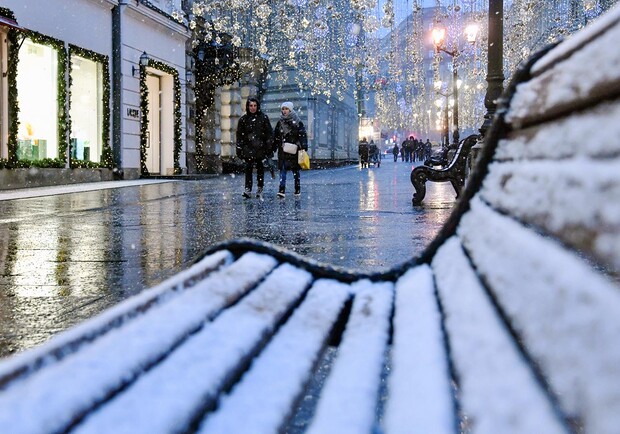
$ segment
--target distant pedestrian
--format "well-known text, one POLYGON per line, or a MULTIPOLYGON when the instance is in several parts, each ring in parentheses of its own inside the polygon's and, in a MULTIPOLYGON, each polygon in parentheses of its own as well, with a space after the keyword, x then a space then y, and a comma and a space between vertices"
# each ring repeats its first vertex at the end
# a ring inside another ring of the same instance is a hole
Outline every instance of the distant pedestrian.
POLYGON ((413 162, 414 160, 414 154, 415 144, 416 142, 413 135, 411 135, 401 144, 403 150, 404 148, 404 161, 409 162, 413 162))
POLYGON ((408 161, 407 157, 408 151, 407 153, 408 143, 409 138, 407 138, 401 143, 401 147, 402 161, 408 161))
POLYGON ((294 178, 294 195, 298 197, 301 193, 300 174, 300 167, 298 163, 298 152, 301 150, 307 150, 307 133, 304 125, 295 111, 292 102, 284 102, 281 106, 281 116, 275 128, 274 137, 273 142, 278 151, 278 165, 280 172, 280 180, 278 197, 285 197, 286 180, 287 170, 292 170, 294 178), (291 153, 290 148, 296 146, 295 152, 291 153))
POLYGON ((415 152, 414 150, 415 155, 415 159, 418 161, 423 161, 424 159, 424 142, 421 141, 423 140, 415 140, 415 152))
POLYGON ((375 143, 374 144, 374 140, 371 140, 369 144, 369 149, 368 153, 369 157, 369 161, 371 161, 378 167, 380 167, 381 159, 379 149, 375 143))
POLYGON ((392 151, 394 158, 394 162, 397 162, 398 157, 399 153, 399 149, 397 144, 394 144, 394 148, 393 146, 392 151))
POLYGON ((424 144, 424 160, 426 160, 430 158, 432 154, 432 145, 429 139, 427 138, 426 142, 424 144))
POLYGON ((361 165, 361 169, 362 168, 368 167, 369 155, 369 144, 365 136, 360 141, 358 145, 358 152, 361 165))
POLYGON ((256 197, 262 198, 264 183, 264 171, 263 160, 273 154, 272 141, 273 131, 271 124, 267 115, 261 111, 258 99, 254 97, 249 97, 246 102, 246 112, 239 120, 236 133, 237 144, 237 148, 241 153, 240 158, 244 159, 245 163, 245 189, 243 193, 243 198, 250 198, 253 184, 253 169, 256 168, 257 176, 257 188, 256 197))

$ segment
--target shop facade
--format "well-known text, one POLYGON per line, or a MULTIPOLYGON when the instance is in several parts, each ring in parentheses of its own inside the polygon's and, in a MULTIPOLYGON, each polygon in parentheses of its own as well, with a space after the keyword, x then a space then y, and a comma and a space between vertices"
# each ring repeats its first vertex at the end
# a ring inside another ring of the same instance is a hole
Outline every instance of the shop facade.
MULTIPOLYGON (((95 176, 121 176, 128 179, 154 174, 179 174, 185 171, 184 108, 185 46, 190 34, 186 26, 175 19, 173 13, 181 2, 159 1, 65 0, 49 0, 34 7, 21 0, 3 0, 0 10, 0 55, 3 74, 0 83, 0 157, 2 172, 33 167, 44 169, 96 169, 95 176)), ((0 188, 14 188, 29 185, 5 185, 0 188)), ((69 172, 62 170, 58 175, 65 178, 69 172)), ((72 182, 66 179, 56 183, 72 182)), ((38 185, 34 178, 31 185, 38 185)))

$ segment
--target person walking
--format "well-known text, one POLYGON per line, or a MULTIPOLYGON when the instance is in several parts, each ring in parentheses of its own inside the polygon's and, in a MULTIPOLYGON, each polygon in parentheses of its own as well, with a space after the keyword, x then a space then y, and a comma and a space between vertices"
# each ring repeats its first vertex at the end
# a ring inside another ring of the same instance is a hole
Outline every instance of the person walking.
POLYGON ((256 168, 257 176, 257 187, 256 198, 262 198, 264 183, 264 169, 263 160, 271 154, 273 154, 272 141, 273 130, 271 124, 267 115, 260 110, 260 103, 256 97, 249 97, 246 102, 246 112, 239 120, 236 133, 237 144, 237 148, 240 153, 239 157, 245 160, 245 189, 243 193, 244 198, 251 198, 253 182, 253 169, 256 168))
POLYGON ((287 170, 292 170, 294 178, 294 195, 299 197, 301 193, 300 172, 300 167, 298 163, 298 152, 301 150, 307 150, 307 135, 305 127, 294 109, 293 103, 288 101, 281 104, 281 116, 275 127, 273 142, 278 151, 278 165, 280 172, 280 179, 279 190, 277 194, 278 197, 285 197, 287 170))
POLYGON ((416 143, 413 135, 410 135, 406 140, 402 142, 401 148, 404 149, 404 161, 409 162, 414 162, 414 155, 415 143, 416 143))
POLYGON ((369 157, 369 161, 371 161, 377 166, 375 167, 380 167, 381 159, 380 153, 378 148, 376 144, 375 145, 374 140, 371 139, 370 143, 369 144, 369 152, 368 150, 369 157))
POLYGON ((367 168, 369 163, 368 164, 369 158, 369 145, 367 141, 366 137, 363 137, 358 144, 358 152, 360 160, 361 168, 367 168))
POLYGON ((432 145, 429 139, 427 138, 426 142, 424 144, 424 161, 425 161, 431 157, 432 153, 432 145))
POLYGON ((399 149, 397 144, 395 143, 393 148, 392 151, 394 158, 394 162, 397 162, 398 157, 399 153, 399 149))

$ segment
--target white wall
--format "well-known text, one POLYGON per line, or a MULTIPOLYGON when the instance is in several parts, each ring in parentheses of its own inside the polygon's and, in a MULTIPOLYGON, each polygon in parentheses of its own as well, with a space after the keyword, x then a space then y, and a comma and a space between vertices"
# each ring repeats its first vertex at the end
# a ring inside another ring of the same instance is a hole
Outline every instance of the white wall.
POLYGON ((112 24, 111 9, 118 2, 105 0, 2 0, 2 6, 11 9, 14 13, 17 21, 21 27, 41 33, 101 54, 110 56, 112 51, 112 24))
MULTIPOLYGON (((182 86, 181 93, 181 123, 182 127, 181 136, 183 143, 180 161, 181 167, 185 166, 186 142, 185 125, 186 121, 185 96, 185 43, 191 34, 185 28, 164 17, 155 13, 143 5, 132 3, 126 6, 123 12, 122 37, 123 42, 122 53, 122 59, 123 89, 121 114, 123 118, 122 124, 123 138, 123 151, 122 155, 123 167, 130 168, 140 168, 140 119, 132 118, 127 116, 127 108, 139 109, 140 102, 139 87, 139 77, 132 76, 132 66, 138 67, 141 54, 145 51, 151 59, 159 61, 178 70, 182 86)), ((173 165, 164 159, 166 166, 162 166, 162 174, 173 165)))

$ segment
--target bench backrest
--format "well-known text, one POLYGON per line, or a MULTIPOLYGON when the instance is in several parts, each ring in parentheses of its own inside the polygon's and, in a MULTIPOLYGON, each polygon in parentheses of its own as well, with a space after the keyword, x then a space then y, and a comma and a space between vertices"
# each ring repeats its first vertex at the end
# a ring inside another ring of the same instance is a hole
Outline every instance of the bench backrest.
POLYGON ((460 141, 456 150, 452 153, 448 153, 449 155, 452 154, 450 161, 448 165, 447 170, 457 170, 465 176, 466 172, 466 168, 469 155, 472 147, 476 145, 478 139, 478 135, 470 135, 460 141))
MULTIPOLYGON (((566 428, 599 433, 617 432, 620 421, 620 350, 617 342, 620 335, 620 89, 620 51, 616 48, 620 35, 620 9, 616 8, 611 13, 538 59, 534 58, 518 73, 500 103, 499 114, 486 138, 481 161, 466 188, 457 211, 441 236, 426 254, 435 271, 440 302, 445 310, 448 335, 458 336, 456 316, 475 315, 475 311, 454 305, 460 298, 463 305, 472 302, 466 294, 474 286, 490 302, 544 390, 566 428)), ((467 358, 455 357, 455 371, 465 369, 467 358)), ((473 379, 461 378, 461 387, 478 388, 473 379)), ((458 326, 474 331, 472 317, 458 326)))

